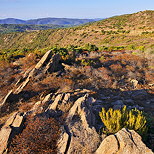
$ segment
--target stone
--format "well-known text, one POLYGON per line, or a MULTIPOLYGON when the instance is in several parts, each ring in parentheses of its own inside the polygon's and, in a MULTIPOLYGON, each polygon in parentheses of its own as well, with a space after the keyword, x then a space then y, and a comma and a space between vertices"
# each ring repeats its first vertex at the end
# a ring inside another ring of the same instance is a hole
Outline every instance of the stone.
POLYGON ((60 55, 58 54, 53 55, 52 57, 46 66, 44 70, 44 73, 49 72, 51 73, 54 72, 59 64, 60 59, 60 55))
POLYGON ((62 103, 67 104, 70 98, 70 93, 66 93, 65 95, 62 103))
POLYGON ((28 83, 30 80, 29 76, 18 88, 14 91, 14 94, 19 94, 28 83))
POLYGON ((111 136, 106 137, 102 143, 100 145, 98 149, 97 149, 95 154, 115 154, 116 153, 117 154, 119 148, 118 145, 119 144, 117 140, 114 135, 109 135, 111 136))
POLYGON ((88 97, 87 100, 88 103, 91 104, 91 105, 96 103, 96 99, 95 99, 92 97, 88 97))
MULTIPOLYGON (((39 75, 40 79, 43 75, 41 75, 43 72, 38 71, 43 68, 45 65, 46 63, 46 66, 44 70, 44 74, 45 73, 50 69, 50 72, 53 72, 57 66, 59 62, 60 58, 60 55, 59 54, 53 55, 53 58, 52 56, 52 52, 50 49, 49 51, 45 53, 45 54, 38 63, 37 63, 33 69, 28 69, 25 74, 24 77, 25 75, 25 79, 23 78, 24 81, 21 84, 14 92, 14 94, 18 94, 23 90, 25 86, 29 83, 30 79, 31 78, 37 75, 37 78, 39 75)), ((19 80, 17 84, 20 82, 19 80)))
POLYGON ((11 132, 12 130, 10 126, 6 127, 2 127, 0 131, 0 154, 3 154, 7 148, 10 135, 11 135, 11 132))
POLYGON ((89 104, 89 102, 81 102, 81 104, 79 104, 78 109, 78 115, 80 116, 82 123, 83 127, 88 130, 90 128, 95 125, 95 119, 96 121, 95 116, 92 111, 92 109, 88 106, 89 104))
POLYGON ((105 138, 102 142, 99 147, 96 151, 95 153, 98 154, 131 154, 153 154, 153 152, 147 147, 146 146, 142 141, 140 135, 138 134, 133 130, 128 130, 124 128, 118 132, 114 135, 111 135, 105 138))
POLYGON ((128 105, 133 105, 134 103, 135 102, 131 99, 126 99, 128 100, 124 100, 124 104, 125 103, 128 105))
POLYGON ((33 116, 37 114, 38 113, 39 113, 44 109, 41 107, 42 103, 43 102, 39 101, 37 102, 36 102, 29 112, 31 112, 31 113, 33 116))
POLYGON ((15 112, 5 123, 5 127, 7 127, 11 125, 12 125, 13 122, 16 117, 16 116, 18 112, 15 112))
POLYGON ((51 99, 53 95, 53 93, 48 94, 44 99, 43 98, 42 104, 44 104, 50 101, 51 101, 51 99))
POLYGON ((131 83, 133 88, 135 89, 137 87, 138 83, 139 82, 135 79, 130 80, 131 83))
POLYGON ((36 63, 35 69, 40 69, 45 63, 46 62, 52 57, 52 51, 50 50, 45 53, 45 54, 37 64, 36 63))
POLYGON ((78 108, 78 106, 80 106, 82 102, 84 102, 86 99, 87 95, 84 95, 84 96, 77 99, 72 107, 69 112, 67 117, 67 121, 68 123, 71 122, 72 119, 76 112, 78 108))
POLYGON ((64 154, 66 152, 67 148, 68 140, 69 140, 69 136, 65 131, 61 136, 61 137, 57 144, 57 148, 58 150, 57 149, 58 152, 56 153, 60 154, 64 154))
POLYGON ((8 101, 9 97, 13 94, 13 90, 10 90, 6 96, 5 97, 2 103, 0 103, 0 110, 2 106, 8 101))
POLYGON ((11 142, 11 141, 15 134, 19 132, 21 129, 21 127, 23 120, 24 117, 20 115, 20 114, 16 112, 17 113, 15 113, 6 121, 5 125, 1 128, 0 133, 0 154, 4 154, 2 153, 6 152, 9 142, 11 142))
POLYGON ((58 94, 60 95, 57 95, 53 103, 49 105, 48 109, 51 110, 56 110, 57 107, 59 102, 62 100, 63 94, 58 94))
POLYGON ((70 154, 81 154, 85 153, 87 154, 91 154, 95 152, 100 143, 100 138, 99 136, 94 128, 89 128, 88 130, 84 128, 81 122, 82 121, 79 121, 75 123, 68 128, 70 128, 71 138, 68 151, 67 153, 70 154))

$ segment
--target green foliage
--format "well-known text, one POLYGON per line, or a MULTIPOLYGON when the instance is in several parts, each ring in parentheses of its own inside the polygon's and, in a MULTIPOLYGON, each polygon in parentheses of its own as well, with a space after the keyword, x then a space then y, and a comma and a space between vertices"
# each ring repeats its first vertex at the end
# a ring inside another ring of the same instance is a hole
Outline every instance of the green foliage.
POLYGON ((85 60, 87 59, 82 59, 81 61, 81 65, 86 66, 90 66, 94 64, 94 61, 89 59, 85 60))
POLYGON ((103 107, 102 110, 99 114, 100 117, 105 126, 105 128, 103 130, 104 133, 109 134, 113 134, 117 132, 123 128, 132 129, 139 133, 142 136, 146 134, 148 128, 147 127, 147 120, 145 116, 142 111, 140 111, 136 109, 127 110, 126 106, 121 110, 113 110, 111 107, 107 112, 103 107))
POLYGON ((104 55, 103 57, 102 55, 99 59, 100 61, 104 61, 105 59, 104 55))
POLYGON ((135 50, 136 49, 135 45, 131 44, 127 46, 127 49, 130 50, 135 50))
POLYGON ((4 33, 17 32, 31 31, 40 30, 54 29, 57 28, 62 28, 65 26, 54 25, 50 24, 52 25, 30 25, 16 24, 0 24, 0 33, 4 33))
POLYGON ((85 45, 84 48, 85 50, 92 51, 98 51, 98 47, 95 45, 89 44, 89 43, 85 45))
POLYGON ((57 54, 55 53, 59 53, 61 56, 65 56, 68 55, 68 50, 65 48, 59 48, 55 47, 50 49, 54 52, 53 53, 57 54))

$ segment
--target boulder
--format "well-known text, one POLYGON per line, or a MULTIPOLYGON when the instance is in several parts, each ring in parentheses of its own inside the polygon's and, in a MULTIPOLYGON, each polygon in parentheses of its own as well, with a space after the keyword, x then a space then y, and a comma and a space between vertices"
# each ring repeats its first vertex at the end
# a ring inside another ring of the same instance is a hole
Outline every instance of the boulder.
POLYGON ((138 134, 133 130, 128 130, 124 128, 118 132, 114 135, 111 135, 105 138, 102 142, 99 147, 96 151, 95 153, 98 154, 131 154, 153 154, 153 152, 147 147, 146 146, 142 141, 140 135, 138 134))
POLYGON ((46 66, 44 70, 44 73, 49 72, 51 73, 55 71, 57 68, 59 64, 60 59, 60 55, 58 54, 53 55, 52 57, 46 66))
POLYGON ((19 94, 28 83, 30 80, 29 76, 18 88, 14 91, 14 94, 19 94))
POLYGON ((99 145, 101 141, 100 137, 97 133, 95 129, 95 128, 84 129, 86 128, 84 127, 82 122, 79 119, 78 121, 74 123, 74 124, 69 127, 71 135, 71 138, 68 150, 68 152, 66 153, 71 154, 81 154, 79 153, 83 154, 83 153, 87 154, 91 154, 95 152, 99 145))
POLYGON ((36 63, 35 69, 40 69, 52 56, 52 51, 50 50, 45 53, 45 54, 37 64, 36 63))
POLYGON ((100 137, 97 133, 94 127, 95 123, 95 116, 92 111, 91 104, 92 102, 93 104, 93 99, 88 99, 88 95, 87 94, 82 97, 80 97, 76 100, 69 113, 66 122, 68 126, 67 125, 70 135, 69 133, 70 138, 70 142, 67 146, 69 147, 67 153, 86 153, 90 154, 94 152, 98 147, 100 143, 100 137))
POLYGON ((0 133, 0 154, 2 154, 7 151, 8 145, 10 141, 11 143, 11 141, 15 134, 19 133, 21 131, 22 127, 21 128, 23 120, 24 117, 18 113, 17 112, 15 113, 6 121, 5 125, 1 128, 0 133))
POLYGON ((87 95, 84 95, 84 96, 77 99, 72 107, 69 112, 69 113, 67 117, 67 121, 68 123, 71 122, 73 117, 77 111, 78 107, 79 106, 80 106, 82 102, 85 102, 87 95))
POLYGON ((69 138, 69 135, 65 132, 63 132, 60 139, 59 140, 57 144, 57 145, 58 152, 56 153, 60 154, 64 154, 66 152, 69 138))
POLYGON ((6 127, 2 127, 0 131, 0 154, 3 154, 7 149, 8 144, 11 133, 12 130, 10 126, 6 127))

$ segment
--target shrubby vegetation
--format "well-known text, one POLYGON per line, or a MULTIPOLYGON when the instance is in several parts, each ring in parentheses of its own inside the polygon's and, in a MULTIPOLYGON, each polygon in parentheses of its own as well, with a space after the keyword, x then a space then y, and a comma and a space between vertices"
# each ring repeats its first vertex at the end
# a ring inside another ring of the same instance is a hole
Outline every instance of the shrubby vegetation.
POLYGON ((53 25, 30 25, 16 24, 0 24, 0 33, 4 33, 19 32, 30 31, 45 30, 50 29, 61 28, 65 26, 53 25))
POLYGON ((103 132, 107 134, 113 134, 117 132, 123 128, 128 128, 126 129, 134 130, 139 133, 139 134, 143 136, 147 134, 148 128, 147 118, 146 117, 143 112, 136 109, 127 110, 126 106, 121 110, 115 110, 111 108, 107 111, 103 108, 102 107, 102 111, 99 114, 101 119, 105 126, 105 128, 103 128, 103 132))
POLYGON ((28 154, 33 153, 38 153, 40 154, 45 153, 49 154, 54 153, 56 153, 56 144, 60 134, 59 125, 57 121, 56 123, 56 120, 52 118, 49 119, 41 117, 37 118, 39 117, 33 118, 29 117, 26 122, 25 124, 25 128, 22 133, 16 136, 13 140, 9 149, 9 153, 24 153, 28 154))

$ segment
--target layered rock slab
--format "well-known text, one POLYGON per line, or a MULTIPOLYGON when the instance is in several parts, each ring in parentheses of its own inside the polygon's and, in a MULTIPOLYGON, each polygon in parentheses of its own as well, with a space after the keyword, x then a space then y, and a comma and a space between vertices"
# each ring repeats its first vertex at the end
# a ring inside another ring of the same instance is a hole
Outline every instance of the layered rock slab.
POLYGON ((147 147, 146 146, 142 141, 140 135, 138 134, 133 130, 128 130, 124 128, 118 132, 115 135, 111 135, 105 138, 102 142, 99 147, 96 151, 95 154, 153 154, 153 152, 147 147))

